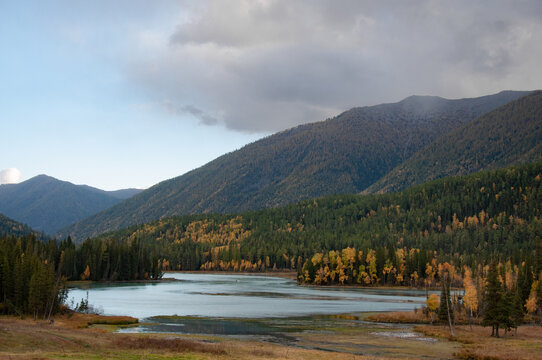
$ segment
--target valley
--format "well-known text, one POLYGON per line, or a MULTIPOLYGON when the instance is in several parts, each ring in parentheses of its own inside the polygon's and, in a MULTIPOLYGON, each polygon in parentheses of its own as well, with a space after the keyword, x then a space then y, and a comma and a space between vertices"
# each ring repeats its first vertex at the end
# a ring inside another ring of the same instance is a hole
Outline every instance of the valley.
POLYGON ((370 358, 483 359, 487 353, 494 359, 538 358, 538 335, 542 312, 542 232, 541 91, 529 93, 507 92, 475 99, 449 100, 433 97, 410 97, 398 103, 353 109, 329 120, 284 131, 226 155, 194 171, 142 191, 131 189, 109 192, 39 176, 16 185, 1 185, 0 196, 6 209, 23 209, 39 230, 18 221, 24 215, 0 216, 0 331, 7 335, 0 342, 0 355, 18 358, 172 358, 370 358), (39 224, 59 225, 41 214, 67 222, 61 211, 83 218, 82 207, 90 216, 56 234, 39 224), (367 154, 382 143, 401 140, 370 158, 367 154), (353 130, 360 126, 383 136, 368 135, 370 142, 353 130), (360 145, 350 154, 335 146, 341 142, 360 145), (417 135, 406 139, 393 131, 404 132, 397 120, 417 135), (227 192, 206 194, 217 186, 227 192), (505 336, 508 345, 492 338, 505 336), (227 184, 211 183, 214 176, 227 184), (436 135, 444 127, 448 132, 436 135))

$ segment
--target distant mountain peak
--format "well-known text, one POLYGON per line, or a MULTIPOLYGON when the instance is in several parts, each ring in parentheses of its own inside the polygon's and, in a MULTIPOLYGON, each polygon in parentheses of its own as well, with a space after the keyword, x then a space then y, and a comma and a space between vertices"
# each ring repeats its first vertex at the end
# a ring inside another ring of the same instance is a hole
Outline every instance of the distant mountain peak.
POLYGON ((0 212, 20 222, 27 224, 37 230, 51 234, 66 226, 112 206, 140 191, 132 189, 109 192, 85 185, 76 185, 70 182, 60 180, 45 174, 40 174, 18 184, 11 184, 0 187, 0 212))

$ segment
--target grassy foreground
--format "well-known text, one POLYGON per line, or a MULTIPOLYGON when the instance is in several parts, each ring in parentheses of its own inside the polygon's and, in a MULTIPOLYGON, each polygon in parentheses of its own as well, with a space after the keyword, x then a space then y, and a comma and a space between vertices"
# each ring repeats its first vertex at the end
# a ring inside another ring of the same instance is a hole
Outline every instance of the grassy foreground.
MULTIPOLYGON (((467 319, 459 318, 459 325, 454 326, 455 338, 450 336, 449 326, 445 325, 415 326, 414 330, 432 338, 445 339, 461 344, 461 349, 453 354, 459 359, 476 360, 501 360, 542 359, 542 327, 533 325, 520 326, 517 332, 513 330, 505 334, 502 328, 500 338, 491 337, 491 328, 483 327, 479 325, 468 326, 467 319)), ((388 323, 430 324, 430 319, 420 311, 412 312, 388 312, 372 314, 366 318, 370 321, 388 323)), ((480 323, 481 318, 476 321, 480 323)))
MULTIPOLYGON (((461 325, 454 328, 456 336, 454 340, 462 344, 462 349, 455 354, 459 359, 476 360, 509 360, 532 359, 542 359, 542 327, 538 326, 520 326, 516 335, 513 331, 504 338, 502 333, 500 338, 489 337, 492 328, 486 328, 479 326, 473 326, 472 329, 467 325, 461 325)), ((429 336, 440 338, 449 338, 450 335, 449 330, 446 326, 420 326, 415 329, 429 336)))
POLYGON ((93 315, 75 314, 69 318, 65 316, 56 316, 54 324, 43 321, 4 316, 0 316, 0 359, 7 359, 320 359, 324 360, 345 359, 369 359, 369 357, 315 350, 296 348, 259 341, 228 340, 214 338, 210 341, 203 338, 160 334, 146 335, 113 333, 114 324, 126 325, 137 322, 137 319, 126 317, 109 317, 93 315), (91 324, 108 324, 96 326, 91 324))
POLYGON ((408 340, 387 336, 388 331, 378 332, 375 327, 337 328, 296 334, 298 341, 297 346, 270 343, 259 339, 235 339, 229 338, 164 334, 121 334, 112 332, 121 326, 131 326, 137 323, 137 319, 126 317, 109 317, 96 315, 74 314, 69 317, 65 315, 56 317, 54 324, 43 321, 4 316, 0 316, 0 359, 323 359, 327 360, 344 359, 415 359, 419 358, 448 359, 454 358, 465 359, 503 360, 522 359, 542 359, 542 327, 521 326, 517 335, 509 334, 508 338, 495 339, 489 337, 490 329, 474 326, 472 330, 467 326, 456 326, 456 339, 449 339, 448 328, 438 325, 419 325, 414 328, 420 335, 440 340, 432 342, 408 340))

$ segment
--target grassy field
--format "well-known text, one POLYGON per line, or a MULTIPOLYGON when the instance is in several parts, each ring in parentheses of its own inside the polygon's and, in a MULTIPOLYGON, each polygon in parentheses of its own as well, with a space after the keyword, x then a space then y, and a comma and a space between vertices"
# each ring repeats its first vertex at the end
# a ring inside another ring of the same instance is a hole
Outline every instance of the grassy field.
POLYGON ((298 348, 259 341, 216 339, 210 341, 202 337, 163 335, 126 335, 111 332, 113 325, 88 326, 91 324, 127 324, 136 320, 125 317, 109 317, 75 314, 70 318, 63 316, 56 317, 53 325, 48 322, 4 316, 0 318, 0 359, 7 359, 320 359, 324 360, 343 359, 364 359, 368 357, 298 348))
POLYGON ((0 317, 0 359, 320 359, 324 360, 355 359, 450 359, 454 358, 473 359, 542 359, 542 328, 526 326, 520 328, 517 336, 510 336, 506 339, 493 339, 488 336, 490 330, 475 326, 472 331, 466 326, 457 327, 457 337, 451 342, 448 338, 447 328, 442 326, 369 324, 365 326, 347 326, 333 327, 333 322, 324 322, 319 326, 288 334, 297 340, 292 344, 274 343, 260 339, 242 339, 228 337, 162 334, 122 334, 113 332, 120 327, 137 325, 137 319, 126 317, 110 317, 80 314, 74 314, 69 317, 65 315, 56 317, 54 323, 4 316, 0 317))

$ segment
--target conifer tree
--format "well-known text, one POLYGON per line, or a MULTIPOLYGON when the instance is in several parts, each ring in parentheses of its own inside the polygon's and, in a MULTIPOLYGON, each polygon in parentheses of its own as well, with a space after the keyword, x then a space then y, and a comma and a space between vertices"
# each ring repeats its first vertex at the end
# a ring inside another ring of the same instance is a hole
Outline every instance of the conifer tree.
POLYGON ((515 291, 514 294, 511 306, 511 316, 513 327, 515 330, 516 335, 517 335, 517 331, 519 326, 523 324, 524 315, 523 304, 519 291, 515 291))
POLYGON ((538 281, 537 304, 537 312, 540 324, 542 324, 542 238, 536 236, 536 258, 535 262, 536 274, 536 278, 538 281))
POLYGON ((503 326, 503 318, 502 314, 503 310, 503 292, 501 284, 498 277, 498 273, 495 261, 493 261, 490 265, 488 272, 486 290, 484 298, 485 307, 484 311, 484 315, 482 323, 483 326, 492 326, 492 332, 491 336, 499 337, 499 329, 502 324, 503 326))

